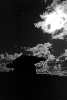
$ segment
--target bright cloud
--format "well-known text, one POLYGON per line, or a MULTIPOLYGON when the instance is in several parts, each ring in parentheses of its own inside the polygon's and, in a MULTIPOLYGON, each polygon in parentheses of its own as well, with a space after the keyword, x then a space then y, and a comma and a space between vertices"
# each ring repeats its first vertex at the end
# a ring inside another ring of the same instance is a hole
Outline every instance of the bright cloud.
MULTIPOLYGON (((67 31, 67 13, 65 12, 65 8, 63 6, 59 5, 57 5, 54 10, 55 11, 50 12, 46 12, 42 14, 44 15, 40 15, 40 16, 43 21, 41 21, 37 23, 35 23, 35 27, 40 28, 41 28, 44 33, 47 32, 48 34, 52 34, 52 37, 53 35, 54 34, 56 33, 55 32, 63 28, 64 29, 61 33, 60 35, 63 40, 63 36, 66 35, 67 35, 66 33, 67 31)), ((55 40, 57 38, 59 38, 60 40, 59 35, 56 36, 58 37, 55 36, 55 40)), ((54 37, 51 38, 53 38, 54 40, 54 37)))

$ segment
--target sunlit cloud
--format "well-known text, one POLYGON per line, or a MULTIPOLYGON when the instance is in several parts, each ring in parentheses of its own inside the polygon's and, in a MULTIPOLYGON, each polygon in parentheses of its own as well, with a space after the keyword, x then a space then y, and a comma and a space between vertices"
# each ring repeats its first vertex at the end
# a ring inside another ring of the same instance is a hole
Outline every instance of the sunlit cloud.
MULTIPOLYGON (((38 21, 40 22, 33 24, 36 26, 34 27, 41 28, 44 33, 51 34, 52 35, 52 39, 57 39, 58 38, 59 39, 64 39, 64 35, 67 35, 66 31, 67 33, 67 12, 65 11, 66 7, 65 5, 59 5, 57 3, 55 7, 50 13, 49 10, 41 15, 40 14, 40 19, 41 17, 42 21, 38 21), (56 31, 61 30, 62 29, 63 27, 63 29, 60 35, 58 33, 56 36, 54 35, 56 31), (61 37, 62 38, 60 38, 60 37, 61 37)), ((49 7, 48 9, 50 9, 49 7)))

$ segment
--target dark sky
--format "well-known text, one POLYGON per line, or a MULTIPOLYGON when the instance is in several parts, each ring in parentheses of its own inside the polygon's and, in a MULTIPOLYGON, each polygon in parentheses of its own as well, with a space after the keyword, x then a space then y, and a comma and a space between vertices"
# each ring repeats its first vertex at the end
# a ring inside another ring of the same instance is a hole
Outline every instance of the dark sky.
MULTIPOLYGON (((1 14, 0 19, 0 54, 6 52, 11 53, 16 52, 20 52, 22 51, 21 47, 33 47, 37 45, 38 44, 43 44, 49 42, 50 42, 51 36, 47 34, 44 34, 41 29, 36 28, 34 25, 34 23, 36 23, 42 20, 41 19, 39 16, 40 14, 44 14, 42 13, 44 12, 46 7, 44 2, 41 1, 43 0, 1 0, 1 4, 0 2, 1 7, 0 14, 1 14)), ((56 44, 58 44, 58 45, 57 49, 59 47, 60 49, 59 50, 63 47, 63 41, 60 48, 60 41, 59 44, 57 40, 55 41, 57 42, 54 42, 51 40, 52 43, 54 43, 54 47, 56 51, 56 44)), ((65 46, 66 48, 66 45, 65 46)))
POLYGON ((7 52, 11 50, 12 51, 14 50, 14 46, 17 46, 17 48, 23 47, 30 46, 32 47, 39 43, 45 43, 43 42, 47 39, 44 36, 43 32, 39 29, 35 28, 34 23, 38 22, 40 19, 39 15, 44 11, 45 7, 45 6, 42 2, 41 0, 1 0, 1 8, 0 12, 1 10, 0 23, 1 23, 0 26, 1 31, 0 32, 0 51, 5 52, 5 51, 7 52))

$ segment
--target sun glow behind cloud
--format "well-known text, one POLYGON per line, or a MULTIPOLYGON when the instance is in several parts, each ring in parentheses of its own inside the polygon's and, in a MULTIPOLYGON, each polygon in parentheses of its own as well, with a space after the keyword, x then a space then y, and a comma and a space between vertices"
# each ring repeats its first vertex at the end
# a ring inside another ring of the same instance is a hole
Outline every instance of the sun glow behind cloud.
MULTIPOLYGON (((56 38, 61 39, 65 39, 63 38, 65 34, 66 36, 67 34, 67 13, 65 11, 66 7, 65 9, 64 6, 60 5, 56 5, 56 7, 52 10, 54 11, 48 12, 43 13, 43 15, 40 15, 40 16, 43 21, 38 21, 40 22, 33 24, 36 26, 34 27, 41 28, 44 33, 47 32, 47 33, 52 35, 52 39, 58 39, 56 38), (56 31, 61 30, 63 27, 63 31, 59 34, 55 35, 56 31)), ((49 7, 49 9, 50 9, 50 8, 49 7)))

